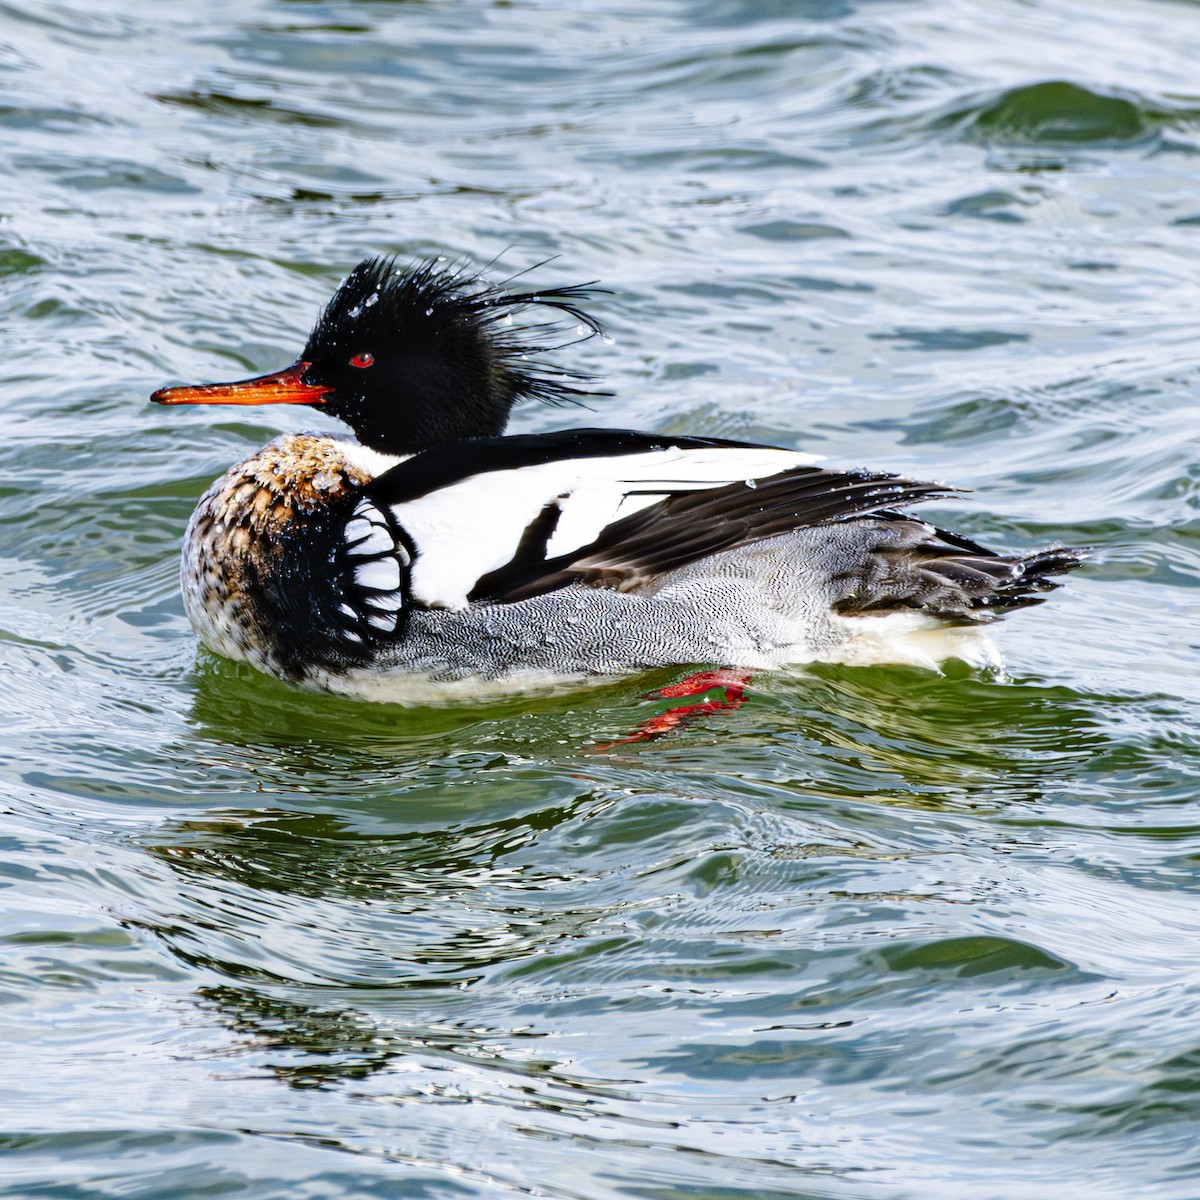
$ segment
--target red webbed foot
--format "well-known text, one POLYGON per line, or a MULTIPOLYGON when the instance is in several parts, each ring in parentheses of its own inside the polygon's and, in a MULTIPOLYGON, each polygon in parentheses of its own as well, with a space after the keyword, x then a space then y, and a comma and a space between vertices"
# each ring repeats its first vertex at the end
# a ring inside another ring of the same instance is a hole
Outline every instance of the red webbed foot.
POLYGON ((677 682, 643 694, 645 699, 678 699, 705 695, 712 692, 720 692, 718 697, 691 704, 673 706, 642 722, 630 735, 595 748, 604 750, 620 745, 631 744, 656 739, 679 730, 712 713, 737 709, 745 700, 744 692, 754 672, 732 668, 703 670, 689 675, 677 682))

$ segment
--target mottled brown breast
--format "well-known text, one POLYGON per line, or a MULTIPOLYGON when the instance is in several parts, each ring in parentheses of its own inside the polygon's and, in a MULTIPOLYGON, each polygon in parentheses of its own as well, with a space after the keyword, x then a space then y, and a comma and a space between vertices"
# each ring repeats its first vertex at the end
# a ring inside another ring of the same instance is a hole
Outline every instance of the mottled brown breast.
POLYGON ((260 669, 278 672, 287 656, 278 644, 278 614, 271 609, 280 591, 281 562, 286 543, 302 536, 323 511, 345 498, 350 491, 370 481, 371 476, 348 461, 338 440, 309 434, 282 435, 225 473, 202 496, 185 535, 181 580, 186 612, 202 641, 219 654, 251 663, 260 669))
POLYGON ((345 494, 352 487, 367 483, 371 477, 348 462, 338 441, 310 434, 293 434, 279 438, 228 471, 209 491, 211 516, 229 525, 240 525, 276 535, 299 513, 312 512, 345 494))

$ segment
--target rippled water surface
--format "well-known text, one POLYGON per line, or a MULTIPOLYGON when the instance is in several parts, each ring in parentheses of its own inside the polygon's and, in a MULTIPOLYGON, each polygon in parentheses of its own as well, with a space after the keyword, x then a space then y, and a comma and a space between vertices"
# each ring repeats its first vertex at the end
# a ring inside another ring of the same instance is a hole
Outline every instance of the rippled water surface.
POLYGON ((0 6, 0 398, 4 417, 0 485, 0 936, 0 1191, 19 1197, 835 1197, 1193 1197, 1200 1193, 1200 877, 1197 397, 1200 393, 1200 6, 1163 0, 582 0, 237 0, 35 0, 0 6), (290 362, 321 302, 358 258, 377 251, 521 268, 557 255, 537 278, 604 281, 596 310, 613 335, 570 352, 613 391, 588 413, 526 407, 512 427, 539 431, 574 421, 764 440, 975 488, 937 513, 944 522, 1013 549, 1059 540, 1097 546, 1099 555, 1044 607, 1013 615, 1002 633, 1009 676, 822 667, 756 680, 746 704, 661 741, 598 750, 663 708, 642 696, 668 673, 567 694, 405 710, 308 695, 197 651, 177 596, 177 548, 188 513, 206 482, 275 431, 322 421, 300 410, 154 410, 145 398, 163 382, 233 377, 290 362))

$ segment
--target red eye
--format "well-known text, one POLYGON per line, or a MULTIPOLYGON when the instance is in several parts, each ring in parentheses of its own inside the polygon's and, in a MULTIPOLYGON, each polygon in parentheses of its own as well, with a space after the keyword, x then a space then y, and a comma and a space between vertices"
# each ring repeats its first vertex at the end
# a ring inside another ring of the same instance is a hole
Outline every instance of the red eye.
POLYGON ((372 366, 375 360, 373 355, 369 352, 364 352, 351 357, 348 364, 356 368, 367 368, 372 366))

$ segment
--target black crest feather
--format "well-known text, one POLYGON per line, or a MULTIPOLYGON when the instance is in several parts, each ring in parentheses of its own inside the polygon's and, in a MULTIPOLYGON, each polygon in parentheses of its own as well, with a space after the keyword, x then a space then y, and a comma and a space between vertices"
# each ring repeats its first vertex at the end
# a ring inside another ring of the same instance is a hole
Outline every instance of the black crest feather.
POLYGON ((561 366, 545 357, 603 332, 599 322, 581 306, 599 292, 593 282, 520 291, 487 282, 477 271, 430 260, 399 268, 394 257, 372 257, 360 263, 337 290, 314 327, 302 356, 309 365, 308 378, 333 387, 325 408, 347 422, 365 443, 378 449, 406 453, 447 441, 502 433, 512 404, 525 397, 553 404, 578 403, 586 396, 600 394, 586 386, 593 377, 561 366), (369 356, 372 366, 356 369, 349 360, 369 356), (563 322, 574 323, 568 335, 563 322))

